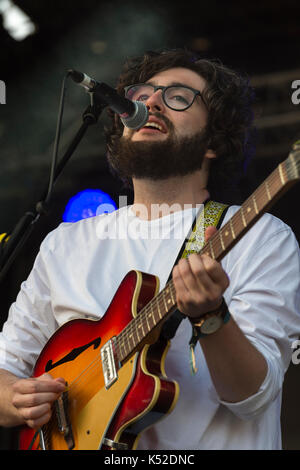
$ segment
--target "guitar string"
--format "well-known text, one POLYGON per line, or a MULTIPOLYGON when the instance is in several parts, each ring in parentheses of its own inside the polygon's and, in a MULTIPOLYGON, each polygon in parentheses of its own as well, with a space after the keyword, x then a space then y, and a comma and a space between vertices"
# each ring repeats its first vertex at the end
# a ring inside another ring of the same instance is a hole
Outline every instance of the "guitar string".
MULTIPOLYGON (((68 387, 68 390, 71 391, 71 387, 74 395, 74 388, 78 387, 79 383, 82 385, 82 382, 87 380, 89 377, 90 373, 94 372, 94 368, 97 366, 101 359, 100 353, 80 374, 76 377, 68 387)), ((265 193, 266 192, 264 187, 262 186, 265 186, 265 182, 257 189, 256 193, 255 191, 257 197, 259 193, 262 189, 265 193)), ((289 171, 289 167, 286 171, 287 176, 291 176, 291 174, 295 172, 293 170, 289 171)), ((269 178, 269 183, 271 183, 271 179, 275 180, 275 177, 278 181, 278 175, 275 174, 273 178, 269 178)), ((171 291, 174 287, 172 283, 168 283, 168 286, 171 291)), ((144 310, 144 315, 147 310, 149 311, 149 309, 145 308, 141 310, 141 312, 137 315, 139 316, 144 310)), ((296 168, 300 167, 300 162, 296 162, 296 168)), ((163 305, 165 308, 165 303, 163 299, 159 299, 159 301, 163 300, 163 305)), ((162 291, 161 291, 156 297, 157 297, 164 292, 162 291)), ((281 187, 276 191, 275 195, 276 193, 280 191, 281 187)), ((240 220, 239 221, 235 221, 240 225, 240 220)), ((238 218, 240 219, 240 214, 238 214, 238 218)), ((158 299, 156 299, 156 302, 158 302, 158 299)), ((244 204, 248 201, 247 199, 244 204)), ((251 200, 251 196, 249 199, 251 200)), ((236 215, 237 213, 233 214, 236 215)), ((233 215, 232 220, 234 217, 233 215)))

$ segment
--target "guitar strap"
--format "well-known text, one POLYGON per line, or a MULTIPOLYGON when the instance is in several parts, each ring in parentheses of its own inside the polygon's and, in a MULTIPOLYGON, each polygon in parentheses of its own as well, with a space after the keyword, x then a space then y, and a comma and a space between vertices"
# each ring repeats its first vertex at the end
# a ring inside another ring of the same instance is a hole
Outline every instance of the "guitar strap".
MULTIPOLYGON (((209 200, 204 203, 204 210, 200 210, 199 214, 195 216, 192 226, 187 237, 184 242, 174 264, 174 267, 181 258, 187 258, 190 254, 199 252, 203 247, 205 243, 205 237, 204 239, 205 229, 209 226, 214 226, 218 229, 221 225, 229 205, 209 200)), ((164 324, 161 331, 160 337, 166 340, 170 340, 174 337, 178 327, 185 315, 177 309, 164 324)), ((167 282, 171 281, 173 268, 172 269, 167 282)))

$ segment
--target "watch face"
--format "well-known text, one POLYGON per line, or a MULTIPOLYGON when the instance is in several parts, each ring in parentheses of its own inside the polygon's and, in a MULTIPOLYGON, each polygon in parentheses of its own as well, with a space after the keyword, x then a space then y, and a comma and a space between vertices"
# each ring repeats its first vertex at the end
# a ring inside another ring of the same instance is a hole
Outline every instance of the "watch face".
POLYGON ((215 315, 210 317, 205 320, 201 327, 201 332, 205 334, 211 334, 218 330, 222 325, 223 324, 223 320, 221 316, 220 316, 215 315))

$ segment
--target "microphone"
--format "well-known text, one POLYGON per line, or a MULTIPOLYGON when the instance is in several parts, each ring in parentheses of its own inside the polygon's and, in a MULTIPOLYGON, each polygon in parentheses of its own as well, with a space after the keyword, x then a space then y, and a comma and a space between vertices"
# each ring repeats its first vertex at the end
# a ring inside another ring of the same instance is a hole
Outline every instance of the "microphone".
POLYGON ((103 82, 98 82, 84 73, 74 70, 69 70, 68 74, 73 80, 75 82, 89 91, 95 93, 103 101, 115 112, 119 115, 124 126, 133 129, 137 129, 143 127, 148 120, 148 110, 144 103, 137 101, 131 101, 128 99, 119 95, 116 90, 103 82))

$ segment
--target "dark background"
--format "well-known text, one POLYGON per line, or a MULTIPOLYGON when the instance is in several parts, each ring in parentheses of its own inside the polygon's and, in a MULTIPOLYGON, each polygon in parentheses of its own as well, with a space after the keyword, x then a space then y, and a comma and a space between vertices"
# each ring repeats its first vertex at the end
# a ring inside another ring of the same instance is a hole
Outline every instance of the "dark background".
MULTIPOLYGON (((75 68, 113 86, 126 57, 162 47, 189 47, 206 57, 221 59, 224 64, 249 75, 252 84, 256 89, 256 103, 257 151, 247 169, 247 183, 243 188, 243 196, 247 197, 288 154, 292 144, 300 134, 300 106, 292 103, 292 82, 300 79, 300 1, 281 0, 276 2, 267 0, 247 2, 240 1, 220 2, 216 0, 180 2, 103 1, 53 0, 15 0, 16 4, 28 15, 35 24, 36 32, 22 41, 15 41, 2 26, 0 17, 0 79, 6 82, 6 104, 0 106, 0 208, 1 218, 0 233, 10 231, 25 212, 33 207, 48 184, 62 79, 67 68, 75 68)), ((1 284, 1 310, 0 325, 6 318, 9 306, 14 300, 22 281, 27 277, 42 239, 61 222, 65 206, 71 196, 86 188, 99 188, 109 193, 117 203, 119 194, 126 194, 119 181, 109 173, 106 162, 103 129, 106 121, 105 112, 97 124, 90 128, 55 186, 51 210, 48 216, 42 217, 1 284)), ((300 366, 290 365, 284 386, 282 415, 283 443, 285 449, 300 449, 300 442, 298 397, 300 393, 300 366)), ((81 125, 83 112, 89 104, 87 94, 68 81, 60 149, 61 156, 81 125)), ((270 211, 291 226, 299 241, 300 235, 300 222, 298 214, 299 186, 295 185, 270 211)), ((15 432, 0 428, 0 449, 15 448, 15 432)))

